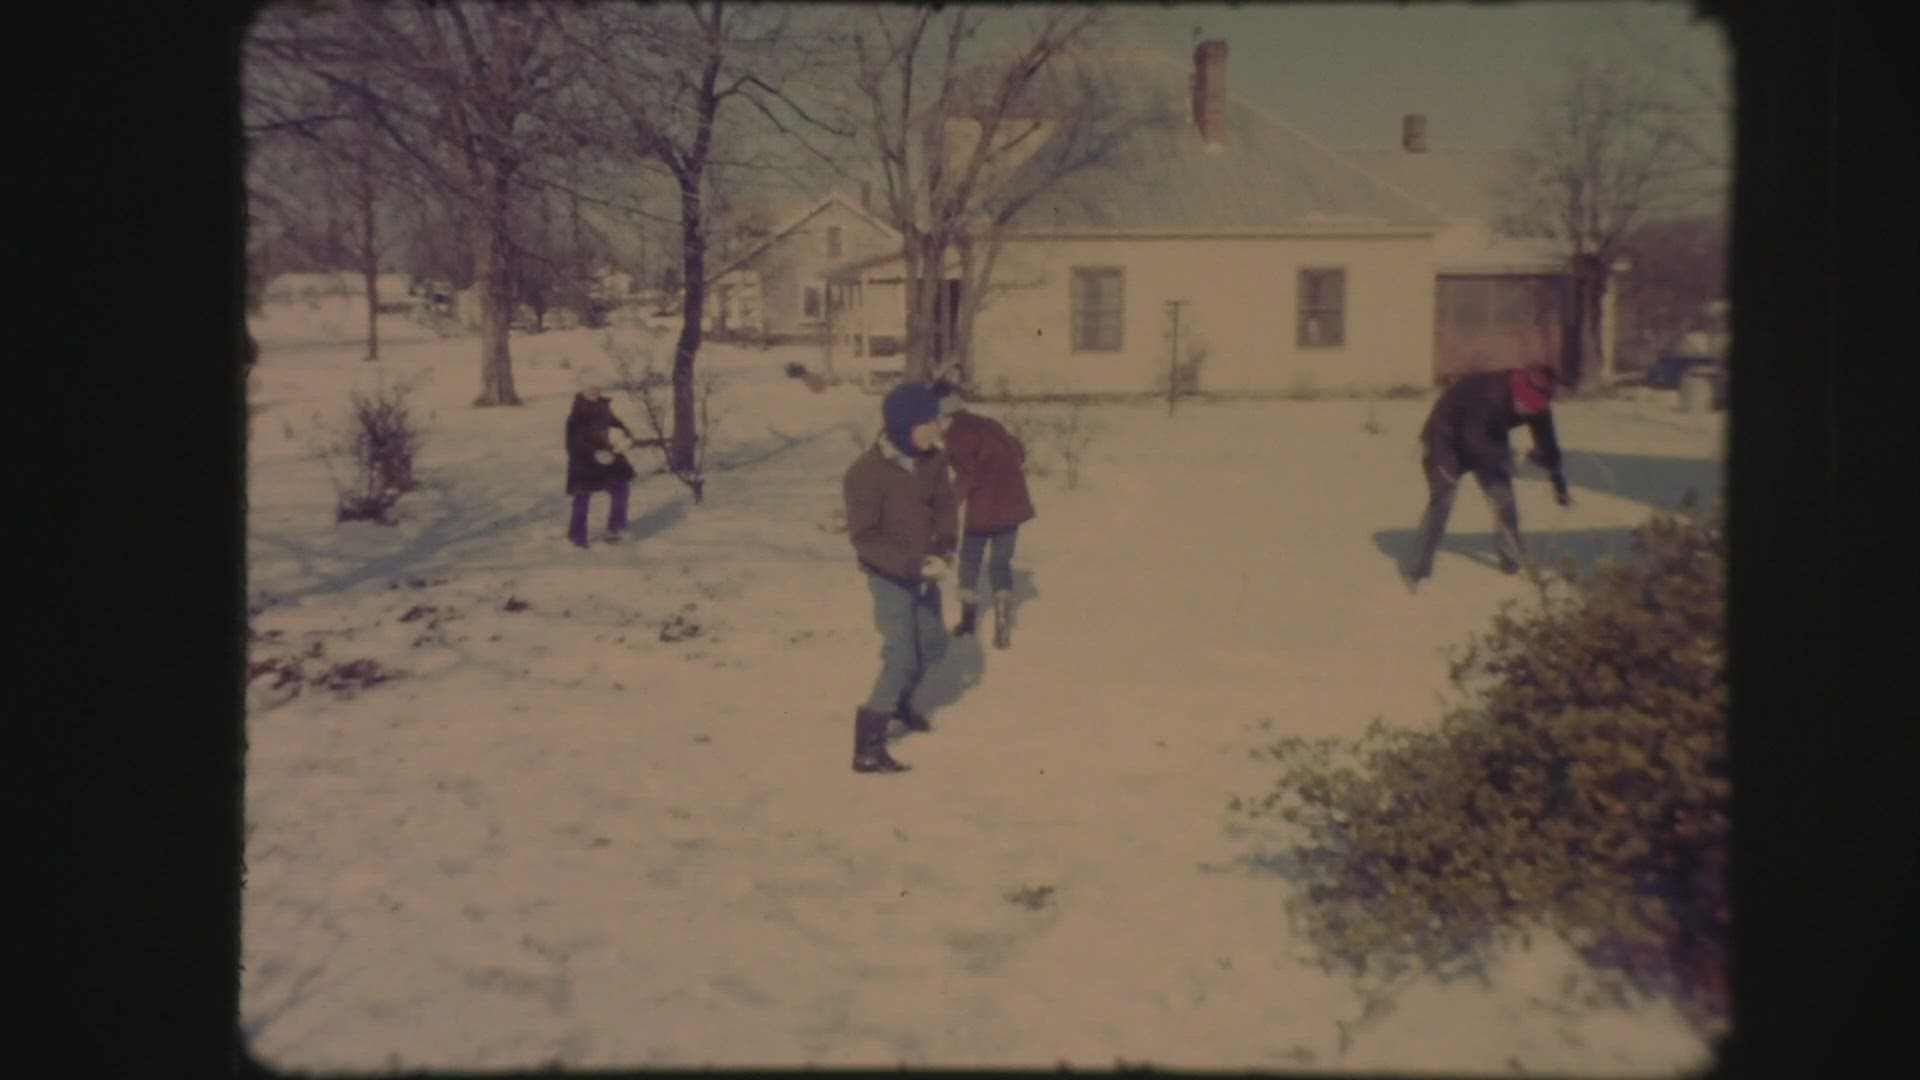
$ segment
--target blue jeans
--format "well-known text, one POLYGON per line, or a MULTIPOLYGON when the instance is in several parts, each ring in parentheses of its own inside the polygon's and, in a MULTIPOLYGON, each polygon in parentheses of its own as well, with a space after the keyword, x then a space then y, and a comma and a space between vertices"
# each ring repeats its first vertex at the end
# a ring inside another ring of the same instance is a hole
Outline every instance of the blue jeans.
MULTIPOLYGON (((569 532, 569 537, 574 543, 583 545, 587 542, 589 512, 591 492, 573 495, 569 532)), ((608 531, 621 532, 626 528, 629 487, 626 482, 612 484, 608 489, 611 502, 607 524, 608 531)))
POLYGON ((986 558, 988 579, 994 592, 1011 591, 1013 584, 1011 563, 1013 558, 1019 525, 988 532, 969 532, 964 535, 960 549, 958 586, 964 602, 968 597, 979 595, 973 587, 979 578, 983 554, 986 558))
POLYGON ((951 640, 942 620, 939 590, 929 588, 924 595, 872 572, 866 573, 873 598, 875 624, 882 637, 881 669, 865 707, 870 710, 890 714, 909 700, 931 667, 945 658, 951 640))

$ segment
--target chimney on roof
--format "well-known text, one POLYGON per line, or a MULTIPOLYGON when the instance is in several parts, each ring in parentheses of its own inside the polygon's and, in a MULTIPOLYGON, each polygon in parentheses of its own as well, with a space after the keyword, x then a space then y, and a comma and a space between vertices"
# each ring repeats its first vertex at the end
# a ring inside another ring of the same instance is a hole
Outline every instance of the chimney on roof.
POLYGON ((870 181, 862 181, 860 192, 860 204, 863 210, 871 211, 871 205, 872 185, 870 181))
POLYGON ((1407 114, 1403 120, 1403 150, 1412 153, 1424 153, 1427 149, 1426 133, 1427 117, 1419 114, 1407 114))
POLYGON ((1195 49, 1192 94, 1194 121, 1205 143, 1211 147, 1225 145, 1225 88, 1227 44, 1224 40, 1210 39, 1199 43, 1195 49))

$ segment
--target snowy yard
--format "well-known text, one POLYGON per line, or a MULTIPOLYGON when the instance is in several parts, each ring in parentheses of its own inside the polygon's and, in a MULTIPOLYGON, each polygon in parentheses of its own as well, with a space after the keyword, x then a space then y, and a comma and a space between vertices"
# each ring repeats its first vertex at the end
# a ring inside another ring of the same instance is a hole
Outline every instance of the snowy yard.
MULTIPOLYGON (((1376 715, 1401 726, 1435 723, 1449 649, 1485 629, 1498 604, 1529 587, 1492 569, 1491 512, 1469 484, 1430 583, 1410 596, 1394 571, 1425 498, 1414 440, 1427 403, 1334 401, 1104 406, 1078 491, 1036 480, 1040 517, 1020 535, 1018 626, 1011 651, 960 645, 934 682, 933 731, 895 744, 913 773, 865 778, 849 771, 853 715, 877 668, 869 601, 845 537, 827 530, 844 468, 877 428, 878 399, 849 386, 813 394, 781 369, 812 351, 704 348, 701 364, 727 378, 706 505, 664 475, 635 485, 629 542, 579 551, 565 543, 562 430, 574 365, 596 361, 605 331, 557 331, 512 342, 523 409, 476 410, 477 344, 389 320, 379 365, 361 363, 357 320, 297 306, 262 317, 249 454, 248 573, 257 657, 321 645, 330 661, 369 658, 408 675, 344 697, 313 689, 288 699, 256 686, 248 721, 241 1025, 256 1056, 285 1069, 860 1065, 1109 1067, 1118 1059, 1167 1067, 1671 1073, 1704 1064, 1706 1049, 1665 1005, 1590 1009, 1564 991, 1576 964, 1543 945, 1504 964, 1490 986, 1420 986, 1365 1022, 1362 995, 1312 962, 1283 919, 1284 879, 1238 868, 1257 840, 1233 830, 1226 798, 1266 788, 1270 769, 1247 752, 1281 734, 1356 733, 1376 715), (348 387, 376 370, 426 379, 414 400, 428 437, 400 525, 332 524, 333 491, 309 446, 343 416, 348 387)), ((1716 494, 1723 420, 1649 404, 1590 403, 1558 409, 1576 505, 1557 509, 1537 470, 1518 483, 1523 524, 1537 552, 1588 559, 1689 489, 1716 494)), ((640 429, 639 409, 616 397, 615 410, 640 429)))

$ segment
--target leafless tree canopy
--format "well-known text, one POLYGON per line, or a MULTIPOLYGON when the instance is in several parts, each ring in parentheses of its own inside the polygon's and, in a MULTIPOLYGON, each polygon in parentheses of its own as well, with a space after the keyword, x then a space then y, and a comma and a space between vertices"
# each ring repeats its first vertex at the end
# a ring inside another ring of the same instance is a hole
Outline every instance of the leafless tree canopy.
POLYGON ((1004 229, 1027 203, 1052 184, 1096 163, 1118 138, 1123 127, 1112 114, 1113 95, 1097 65, 1080 62, 1106 23, 1105 10, 1087 5, 1022 8, 933 4, 854 9, 835 27, 849 61, 843 83, 798 135, 841 175, 857 179, 878 178, 885 215, 902 235, 907 291, 907 368, 910 377, 965 373, 968 329, 985 297, 1004 229), (962 282, 960 311, 947 311, 948 293, 941 286, 951 272, 962 282), (1044 159, 1043 168, 1021 167, 1044 159))
POLYGON ((1513 209, 1499 224, 1510 234, 1557 239, 1566 243, 1576 275, 1577 352, 1584 370, 1596 362, 1601 303, 1614 262, 1624 253, 1623 243, 1643 224, 1687 207, 1697 198, 1685 186, 1697 167, 1674 121, 1673 104, 1661 82, 1644 69, 1628 63, 1575 58, 1559 93, 1542 104, 1532 133, 1516 156, 1502 202, 1513 209))
MULTIPOLYGON (((568 264, 611 252, 601 220, 621 231, 663 226, 662 247, 676 255, 682 325, 673 363, 675 445, 691 449, 697 424, 693 377, 717 226, 757 184, 805 172, 879 180, 885 213, 906 237, 909 368, 963 367, 971 322, 986 297, 1003 230, 1048 185, 1094 164, 1119 134, 1112 81, 1082 59, 1106 18, 1099 7, 876 6, 867 8, 693 0, 675 5, 332 2, 270 7, 247 41, 246 120, 258 156, 303 144, 329 162, 332 189, 359 211, 352 264, 368 271, 370 304, 381 253, 404 241, 412 254, 440 266, 459 259, 478 301, 482 351, 479 405, 516 404, 508 344, 515 305, 532 304, 536 327, 553 297, 571 290, 568 264), (958 311, 942 279, 962 279, 958 311)), ((254 214, 301 205, 297 185, 275 185, 264 162, 249 190, 254 214)))
POLYGON ((377 131, 415 182, 451 205, 454 217, 470 235, 481 321, 482 357, 479 405, 517 405, 508 343, 516 208, 563 155, 553 111, 568 68, 557 31, 561 9, 553 6, 469 3, 385 4, 349 0, 330 5, 276 7, 255 25, 248 41, 248 107, 258 117, 253 130, 310 127, 326 118, 312 109, 314 100, 339 102, 369 133, 377 131), (326 95, 278 93, 278 87, 324 87, 326 95))
POLYGON ((691 469, 700 423, 694 365, 701 343, 705 301, 711 270, 708 246, 716 224, 729 208, 733 183, 784 168, 775 142, 753 136, 809 114, 794 88, 819 68, 819 50, 809 36, 818 22, 795 5, 755 5, 708 0, 677 5, 602 5, 580 10, 566 21, 562 34, 578 66, 565 96, 568 133, 578 152, 616 163, 642 162, 663 172, 671 184, 678 233, 681 329, 672 366, 673 414, 670 461, 675 469, 691 469))
POLYGON ((1543 105, 1530 138, 1517 155, 1507 204, 1516 208, 1505 225, 1513 233, 1564 239, 1576 253, 1606 260, 1617 253, 1618 241, 1638 223, 1677 206, 1682 195, 1677 186, 1689 167, 1680 154, 1680 140, 1669 121, 1669 104, 1650 78, 1621 64, 1580 60, 1573 65, 1560 93, 1543 105))

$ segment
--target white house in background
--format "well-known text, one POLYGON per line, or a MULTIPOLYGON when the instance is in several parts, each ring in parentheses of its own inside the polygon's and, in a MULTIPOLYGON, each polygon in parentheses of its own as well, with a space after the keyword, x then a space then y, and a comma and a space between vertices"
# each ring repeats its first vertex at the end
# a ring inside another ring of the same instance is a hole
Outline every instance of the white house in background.
MULTIPOLYGON (((1218 40, 1199 44, 1191 68, 1145 50, 1102 50, 1146 116, 1101 167, 1061 181, 1014 217, 973 335, 974 376, 980 385, 1022 392, 1052 387, 1083 392, 1140 392, 1162 388, 1174 364, 1205 356, 1196 373, 1200 390, 1257 393, 1306 385, 1353 388, 1440 384, 1469 371, 1541 362, 1568 367, 1571 268, 1568 250, 1557 242, 1514 240, 1497 235, 1496 162, 1464 162, 1427 152, 1425 117, 1405 117, 1400 143, 1338 149, 1227 94, 1226 45, 1218 40)), ((904 268, 898 252, 879 252, 834 268, 828 362, 836 355, 885 355, 898 349, 905 332, 904 268)), ((1002 189, 1020 192, 1048 170, 1056 145, 1044 142, 1002 189)), ((945 355, 962 282, 950 265, 936 356, 945 355)), ((1604 370, 1611 370, 1615 335, 1609 304, 1601 332, 1604 370)))
POLYGON ((835 191, 772 231, 768 237, 722 265, 709 279, 709 322, 717 333, 740 332, 774 343, 797 341, 824 342, 827 332, 827 271, 836 265, 900 248, 901 238, 892 227, 857 202, 835 191))
MULTIPOLYGON (((975 382, 1017 393, 1043 391, 1138 393, 1163 388, 1174 364, 1200 358, 1196 385, 1207 392, 1281 391, 1302 386, 1359 388, 1433 382, 1434 242, 1440 217, 1282 119, 1265 114, 1227 94, 1225 42, 1205 41, 1197 49, 1192 67, 1143 50, 1102 50, 1129 94, 1138 94, 1143 116, 1099 167, 1062 179, 1022 209, 1007 231, 991 288, 973 329, 975 382)), ((854 262, 836 269, 837 321, 879 336, 905 324, 898 255, 854 262)), ((1060 149, 1050 140, 1013 170, 1004 191, 1025 191, 1060 149)))

